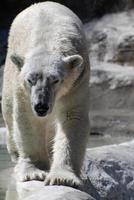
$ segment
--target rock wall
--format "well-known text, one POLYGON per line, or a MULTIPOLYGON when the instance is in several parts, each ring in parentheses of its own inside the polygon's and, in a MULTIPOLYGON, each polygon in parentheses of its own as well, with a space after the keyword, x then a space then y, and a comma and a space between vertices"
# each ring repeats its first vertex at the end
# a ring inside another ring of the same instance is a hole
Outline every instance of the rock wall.
POLYGON ((99 19, 92 20, 91 22, 85 24, 85 28, 87 35, 89 46, 89 54, 91 65, 91 79, 90 83, 91 89, 90 110, 91 130, 93 134, 110 134, 114 136, 122 135, 123 137, 124 134, 128 136, 133 135, 134 127, 133 122, 134 116, 133 112, 134 108, 134 95, 133 91, 134 85, 134 59, 133 55, 134 49, 134 28, 132 23, 134 16, 134 10, 111 14, 108 14, 99 19))
POLYGON ((126 143, 123 143, 125 144, 106 146, 97 148, 90 149, 87 151, 87 155, 85 159, 85 163, 84 168, 83 170, 87 177, 87 181, 85 184, 86 189, 89 194, 97 200, 134 200, 134 156, 133 151, 134 145, 134 141, 126 143))
POLYGON ((100 19, 96 20, 91 20, 93 21, 86 24, 85 23, 85 28, 87 32, 87 36, 89 40, 90 59, 101 62, 116 63, 117 63, 122 66, 128 65, 133 67, 134 63, 134 59, 133 55, 134 49, 134 27, 132 21, 134 17, 134 10, 130 10, 132 11, 127 11, 114 14, 108 14, 106 15, 100 19))
POLYGON ((91 73, 90 88, 90 118, 91 130, 92 134, 106 135, 109 134, 115 137, 118 136, 129 136, 127 137, 133 136, 134 124, 134 91, 133 93, 134 87, 134 67, 122 67, 116 64, 116 65, 100 62, 93 66, 91 73))

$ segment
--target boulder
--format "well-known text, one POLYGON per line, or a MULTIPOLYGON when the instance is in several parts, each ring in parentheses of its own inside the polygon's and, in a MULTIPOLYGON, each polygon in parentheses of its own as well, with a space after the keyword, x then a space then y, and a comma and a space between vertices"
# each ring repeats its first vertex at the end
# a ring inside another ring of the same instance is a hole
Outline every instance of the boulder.
POLYGON ((123 136, 133 137, 134 123, 134 112, 133 114, 134 106, 134 67, 122 67, 119 65, 110 63, 102 62, 94 62, 94 65, 92 65, 90 84, 90 110, 89 117, 90 115, 91 132, 94 134, 104 135, 106 134, 108 135, 121 136, 123 140, 123 136))
POLYGON ((100 147, 96 148, 88 149, 87 152, 84 164, 83 172, 85 173, 87 177, 87 181, 85 184, 85 191, 86 191, 97 200, 134 200, 134 156, 133 152, 134 148, 134 139, 133 141, 120 144, 121 145, 113 145, 100 147))
POLYGON ((123 65, 125 64, 134 66, 134 55, 133 57, 134 53, 134 34, 133 32, 131 36, 131 31, 127 36, 127 34, 125 35, 121 38, 120 39, 118 42, 117 46, 117 50, 112 59, 111 60, 112 62, 121 63, 119 64, 123 65))
POLYGON ((24 183, 22 187, 22 185, 18 186, 23 191, 19 192, 19 199, 22 200, 38 200, 36 199, 45 200, 47 199, 52 200, 96 200, 88 194, 79 190, 77 190, 73 188, 65 186, 44 186, 43 182, 37 183, 39 182, 33 181, 25 183, 24 183))
MULTIPOLYGON (((121 136, 121 137, 125 136, 129 138, 133 136, 134 124, 133 126, 134 112, 133 114, 134 106, 134 96, 133 92, 134 84, 134 58, 133 54, 134 50, 134 27, 132 23, 134 16, 133 10, 123 12, 105 15, 101 19, 97 19, 85 24, 85 28, 87 35, 89 47, 89 54, 91 65, 90 98, 90 110, 91 130, 92 134, 103 135, 121 136)), ((123 140, 128 138, 124 138, 123 140)))
POLYGON ((108 14, 101 18, 102 19, 94 20, 86 24, 85 23, 85 27, 89 41, 89 45, 90 59, 105 62, 118 63, 121 65, 130 65, 134 66, 134 60, 133 56, 134 48, 134 27, 132 23, 134 16, 134 10, 123 12, 122 12, 114 14, 108 14))

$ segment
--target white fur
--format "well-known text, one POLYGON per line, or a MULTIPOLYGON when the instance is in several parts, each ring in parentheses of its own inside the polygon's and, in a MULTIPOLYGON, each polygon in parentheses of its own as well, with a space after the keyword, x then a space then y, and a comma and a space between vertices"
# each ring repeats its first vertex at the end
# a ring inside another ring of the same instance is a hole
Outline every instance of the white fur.
POLYGON ((75 14, 67 8, 57 3, 49 2, 45 2, 32 5, 17 16, 13 23, 10 31, 8 51, 4 75, 2 110, 8 132, 7 136, 8 146, 8 150, 12 157, 16 155, 17 164, 15 169, 19 179, 24 181, 28 180, 37 179, 41 180, 44 178, 46 184, 62 184, 76 186, 81 185, 80 176, 80 172, 89 133, 89 122, 88 118, 89 102, 89 62, 85 36, 81 22, 75 14), (43 81, 45 81, 45 75, 53 73, 57 76, 59 68, 65 82, 61 86, 57 86, 57 93, 52 110, 46 117, 39 117, 34 114, 31 108, 30 95, 29 91, 25 85, 25 80, 28 74, 33 71, 40 72, 43 76, 43 81), (9 57, 14 53, 24 59, 24 65, 20 71, 9 57), (75 66, 72 67, 70 62, 76 58, 75 66), (45 171, 49 171, 48 176, 45 171), (38 168, 42 169, 43 171, 39 170, 38 168))

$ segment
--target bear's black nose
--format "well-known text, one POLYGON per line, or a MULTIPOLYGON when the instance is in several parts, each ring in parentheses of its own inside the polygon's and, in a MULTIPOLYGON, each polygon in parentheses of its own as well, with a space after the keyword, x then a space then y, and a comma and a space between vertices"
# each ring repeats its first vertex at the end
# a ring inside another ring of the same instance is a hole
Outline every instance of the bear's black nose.
POLYGON ((35 105, 34 108, 38 116, 45 116, 46 115, 48 110, 49 110, 49 106, 46 104, 39 103, 35 105))

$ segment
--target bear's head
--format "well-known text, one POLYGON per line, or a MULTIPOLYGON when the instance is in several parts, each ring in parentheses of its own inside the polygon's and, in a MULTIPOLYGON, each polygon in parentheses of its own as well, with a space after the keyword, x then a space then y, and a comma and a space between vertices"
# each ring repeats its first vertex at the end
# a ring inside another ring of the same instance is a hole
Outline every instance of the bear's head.
POLYGON ((45 54, 28 55, 26 58, 22 58, 22 57, 16 54, 12 54, 11 57, 12 62, 14 63, 20 72, 20 76, 22 77, 26 91, 27 92, 30 99, 32 109, 34 113, 38 116, 42 117, 52 112, 54 104, 55 104, 55 100, 67 95, 73 86, 75 81, 77 80, 82 71, 83 67, 83 58, 79 55, 75 55, 65 56, 61 57, 61 56, 45 54))

